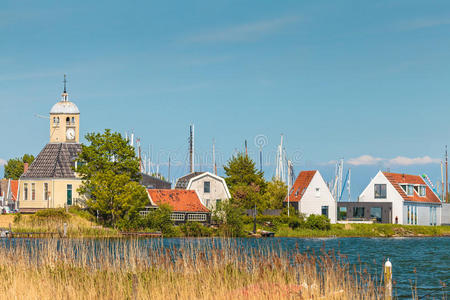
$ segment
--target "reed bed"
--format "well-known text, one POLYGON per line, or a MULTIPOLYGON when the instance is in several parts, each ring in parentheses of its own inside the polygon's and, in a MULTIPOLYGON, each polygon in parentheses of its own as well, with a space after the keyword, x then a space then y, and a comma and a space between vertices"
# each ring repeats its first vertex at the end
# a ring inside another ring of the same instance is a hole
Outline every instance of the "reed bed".
POLYGON ((331 253, 309 254, 302 253, 297 249, 287 252, 275 246, 265 247, 245 248, 236 241, 222 239, 188 240, 178 247, 163 245, 163 239, 149 241, 135 240, 68 240, 50 239, 48 240, 13 240, 0 244, 0 299, 372 299, 379 298, 380 287, 376 284, 376 279, 363 272, 354 272, 355 268, 349 265, 345 257, 331 253))

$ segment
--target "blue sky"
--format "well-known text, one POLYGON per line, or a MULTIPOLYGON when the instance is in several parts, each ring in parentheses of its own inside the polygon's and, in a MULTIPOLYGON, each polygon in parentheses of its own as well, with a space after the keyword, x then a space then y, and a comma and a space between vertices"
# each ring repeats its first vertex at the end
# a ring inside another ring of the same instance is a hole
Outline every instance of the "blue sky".
POLYGON ((27 153, 37 154, 48 141, 48 120, 36 118, 34 114, 48 114, 52 105, 60 99, 63 73, 68 74, 69 96, 81 109, 81 132, 85 133, 109 128, 122 132, 133 130, 145 147, 151 145, 155 163, 159 160, 161 171, 165 174, 169 152, 173 161, 172 178, 186 173, 188 125, 195 124, 198 159, 204 162, 196 168, 205 170, 210 168, 212 140, 216 140, 218 163, 223 163, 248 140, 250 155, 257 157, 256 136, 265 135, 268 142, 264 148, 266 177, 274 175, 275 153, 282 132, 285 136, 287 153, 295 162, 295 171, 318 168, 329 181, 334 171, 333 161, 342 157, 346 159, 345 169, 352 167, 352 193, 355 198, 378 169, 427 174, 436 182, 439 178, 444 146, 449 140, 448 120, 450 92, 450 3, 446 1, 409 1, 157 1, 0 1, 0 127, 2 131, 0 162, 27 153))

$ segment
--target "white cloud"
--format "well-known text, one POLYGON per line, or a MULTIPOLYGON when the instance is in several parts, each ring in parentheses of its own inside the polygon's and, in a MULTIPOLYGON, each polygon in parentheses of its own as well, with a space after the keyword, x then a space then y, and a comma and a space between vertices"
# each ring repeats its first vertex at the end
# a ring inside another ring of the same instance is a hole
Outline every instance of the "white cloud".
POLYGON ((370 155, 361 155, 360 157, 348 159, 347 162, 348 164, 357 166, 362 165, 374 165, 384 160, 381 158, 374 157, 370 155))
POLYGON ((358 166, 371 165, 382 164, 385 166, 397 165, 400 166, 421 165, 430 164, 436 164, 440 163, 440 159, 432 158, 428 156, 419 157, 411 158, 403 156, 398 156, 394 158, 389 159, 376 157, 369 155, 362 155, 358 157, 352 158, 345 161, 350 165, 358 166))
POLYGON ((436 164, 441 163, 439 159, 432 158, 428 156, 419 157, 413 158, 411 158, 400 156, 397 157, 389 160, 387 164, 394 165, 399 165, 403 166, 416 165, 432 164, 436 164))
POLYGON ((251 40, 276 31, 289 24, 297 22, 300 17, 285 17, 238 25, 227 28, 207 32, 186 38, 185 41, 192 42, 231 42, 251 40))
POLYGON ((7 161, 4 159, 0 158, 0 166, 2 166, 6 165, 7 161))

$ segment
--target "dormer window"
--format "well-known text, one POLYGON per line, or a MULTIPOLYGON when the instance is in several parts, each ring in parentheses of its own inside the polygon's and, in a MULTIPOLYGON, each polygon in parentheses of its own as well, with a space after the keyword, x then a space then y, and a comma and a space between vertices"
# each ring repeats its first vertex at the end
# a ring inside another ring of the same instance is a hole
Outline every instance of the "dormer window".
POLYGON ((414 192, 414 186, 409 184, 408 186, 407 184, 407 188, 406 193, 408 196, 413 196, 414 192))
POLYGON ((419 196, 422 197, 426 197, 426 186, 419 186, 419 196))
POLYGON ((407 185, 405 184, 401 184, 400 186, 403 190, 406 194, 407 192, 407 185))

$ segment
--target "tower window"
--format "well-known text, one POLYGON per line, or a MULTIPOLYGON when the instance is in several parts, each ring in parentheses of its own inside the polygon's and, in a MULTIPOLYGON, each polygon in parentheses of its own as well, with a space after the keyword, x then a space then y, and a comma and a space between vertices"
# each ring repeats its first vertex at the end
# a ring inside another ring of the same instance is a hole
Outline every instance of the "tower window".
POLYGON ((66 125, 70 125, 70 119, 68 116, 66 119, 66 125))
POLYGON ((75 124, 75 118, 73 116, 71 119, 71 123, 74 124, 75 124))

